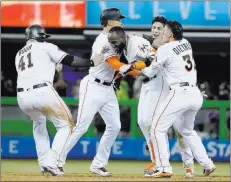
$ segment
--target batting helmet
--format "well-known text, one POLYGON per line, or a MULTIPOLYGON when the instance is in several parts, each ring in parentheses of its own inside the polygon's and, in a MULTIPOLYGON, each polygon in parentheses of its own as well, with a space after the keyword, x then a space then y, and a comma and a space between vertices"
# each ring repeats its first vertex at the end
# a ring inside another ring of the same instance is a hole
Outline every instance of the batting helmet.
POLYGON ((125 18, 125 16, 123 16, 118 8, 107 8, 109 9, 104 9, 100 15, 100 22, 102 26, 105 26, 107 24, 108 20, 114 20, 118 21, 125 18))
POLYGON ((25 38, 26 40, 33 39, 38 40, 36 41, 42 42, 46 40, 46 39, 50 37, 50 35, 46 33, 46 31, 44 27, 40 25, 36 24, 34 25, 32 25, 26 28, 25 33, 25 38))

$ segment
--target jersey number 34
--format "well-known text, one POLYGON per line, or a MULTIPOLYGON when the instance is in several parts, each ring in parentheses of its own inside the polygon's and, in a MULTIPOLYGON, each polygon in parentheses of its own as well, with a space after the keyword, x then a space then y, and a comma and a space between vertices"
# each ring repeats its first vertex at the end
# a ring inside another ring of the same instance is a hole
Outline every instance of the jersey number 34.
POLYGON ((25 55, 22 56, 19 62, 18 69, 20 70, 21 68, 21 71, 25 70, 26 66, 25 59, 26 56, 28 61, 27 67, 29 68, 34 66, 33 65, 31 58, 31 53, 28 53, 25 57, 25 55))

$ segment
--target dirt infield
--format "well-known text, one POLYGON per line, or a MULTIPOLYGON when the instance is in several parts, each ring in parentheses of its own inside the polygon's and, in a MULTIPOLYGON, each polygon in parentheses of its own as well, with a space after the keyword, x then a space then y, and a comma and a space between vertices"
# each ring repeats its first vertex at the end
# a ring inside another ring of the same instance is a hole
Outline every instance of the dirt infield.
POLYGON ((43 176, 40 172, 37 161, 34 159, 29 160, 23 159, 3 159, 1 162, 1 181, 64 181, 135 181, 197 181, 229 181, 230 172, 230 168, 229 163, 216 163, 217 170, 208 177, 203 177, 203 171, 202 167, 195 163, 195 169, 196 177, 192 179, 185 179, 183 175, 184 175, 184 170, 181 162, 173 162, 171 163, 174 170, 174 175, 170 178, 161 179, 153 178, 145 178, 143 174, 143 167, 147 165, 149 161, 110 161, 107 167, 108 170, 113 173, 113 177, 102 177, 94 175, 89 172, 89 168, 92 160, 68 160, 64 168, 65 174, 63 177, 43 176))
POLYGON ((37 173, 2 173, 1 176, 1 181, 229 181, 230 177, 212 176, 213 177, 196 176, 195 178, 191 179, 186 179, 182 176, 176 176, 178 175, 173 176, 170 178, 159 179, 153 178, 146 178, 140 175, 139 175, 117 174, 111 177, 101 177, 96 175, 84 173, 73 173, 65 174, 65 176, 60 177, 56 177, 44 175, 37 173))

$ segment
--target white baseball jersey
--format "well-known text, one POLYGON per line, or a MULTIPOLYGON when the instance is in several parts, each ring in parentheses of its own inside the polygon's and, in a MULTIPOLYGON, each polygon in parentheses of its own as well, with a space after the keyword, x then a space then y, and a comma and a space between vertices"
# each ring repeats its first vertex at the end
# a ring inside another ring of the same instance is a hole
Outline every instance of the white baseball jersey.
MULTIPOLYGON (((138 61, 144 61, 144 59, 148 58, 150 61, 155 60, 156 60, 156 52, 152 52, 153 48, 150 43, 150 42, 143 38, 135 35, 128 35, 127 46, 128 47, 124 50, 124 54, 129 63, 135 62, 138 61)), ((161 70, 156 73, 150 76, 146 75, 147 76, 150 78, 157 74, 158 76, 162 76, 164 75, 162 71, 161 70)))
POLYGON ((92 76, 101 80, 108 81, 108 82, 112 81, 115 71, 105 60, 113 56, 118 56, 120 59, 120 54, 119 54, 113 49, 108 41, 108 33, 102 32, 96 39, 92 47, 92 52, 91 61, 92 59, 94 63, 94 67, 91 67, 89 71, 89 74, 92 76))
POLYGON ((19 88, 27 86, 33 86, 33 85, 42 83, 47 82, 53 83, 54 76, 55 72, 55 68, 67 54, 61 50, 55 45, 50 43, 44 42, 39 42, 32 40, 31 40, 27 42, 27 44, 16 54, 15 63, 16 69, 18 74, 17 83, 17 87, 19 88))
POLYGON ((63 153, 60 157, 60 161, 59 166, 63 166, 65 162, 67 155, 70 151, 75 145, 80 138, 87 130, 93 120, 96 113, 99 112, 104 120, 106 127, 104 134, 101 139, 96 155, 91 165, 90 169, 96 169, 107 166, 111 148, 121 128, 120 115, 118 101, 112 86, 108 86, 95 82, 95 78, 99 79, 103 81, 111 82, 114 76, 115 71, 105 60, 113 56, 120 56, 113 49, 108 41, 107 33, 102 32, 96 39, 92 47, 92 54, 91 59, 94 63, 94 67, 91 67, 89 71, 89 75, 86 76, 81 80, 79 92, 79 105, 77 121, 78 121, 74 130, 73 131, 71 136, 68 140, 63 153))
POLYGON ((179 41, 173 41, 163 45, 163 46, 159 47, 157 53, 156 57, 156 61, 153 61, 151 65, 143 70, 144 74, 150 77, 156 74, 159 70, 163 69, 164 72, 169 85, 178 84, 176 83, 184 82, 188 82, 191 84, 196 84, 197 80, 197 73, 195 63, 193 56, 191 45, 186 39, 183 39, 179 41))
POLYGON ((146 58, 149 58, 151 56, 155 56, 155 54, 156 53, 152 52, 152 48, 153 49, 150 43, 145 39, 141 37, 134 35, 128 35, 127 43, 127 47, 124 51, 124 54, 129 63, 131 63, 137 61, 142 61, 146 58))

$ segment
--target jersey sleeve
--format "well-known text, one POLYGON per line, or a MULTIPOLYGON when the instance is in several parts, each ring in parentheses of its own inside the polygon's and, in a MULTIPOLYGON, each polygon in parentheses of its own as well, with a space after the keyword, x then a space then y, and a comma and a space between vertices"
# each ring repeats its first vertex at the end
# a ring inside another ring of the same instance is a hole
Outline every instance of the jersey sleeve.
POLYGON ((104 62, 109 58, 114 56, 118 56, 118 55, 111 46, 109 42, 105 40, 101 40, 102 41, 104 41, 104 43, 100 42, 97 41, 100 41, 100 39, 99 39, 93 44, 92 51, 91 60, 93 61, 95 66, 96 66, 104 62))
POLYGON ((150 66, 146 68, 145 67, 142 71, 142 73, 145 75, 149 77, 153 77, 156 74, 161 70, 163 69, 163 67, 164 63, 168 60, 168 56, 167 52, 166 52, 164 47, 160 47, 157 52, 155 58, 152 62, 150 66))
POLYGON ((146 40, 142 38, 142 39, 139 40, 139 43, 136 50, 137 56, 139 56, 139 57, 144 59, 149 57, 152 52, 152 48, 153 49, 150 43, 146 40))
POLYGON ((102 46, 103 47, 99 49, 99 53, 102 57, 104 61, 109 58, 113 56, 118 56, 118 55, 112 47, 109 42, 104 42, 106 43, 102 46))
POLYGON ((67 54, 66 52, 62 51, 59 47, 55 45, 50 43, 46 43, 44 47, 45 50, 51 58, 55 63, 59 64, 62 60, 67 54))
POLYGON ((166 50, 167 47, 163 46, 162 46, 157 50, 156 57, 156 62, 154 62, 154 64, 163 65, 168 59, 169 52, 168 54, 166 50))

